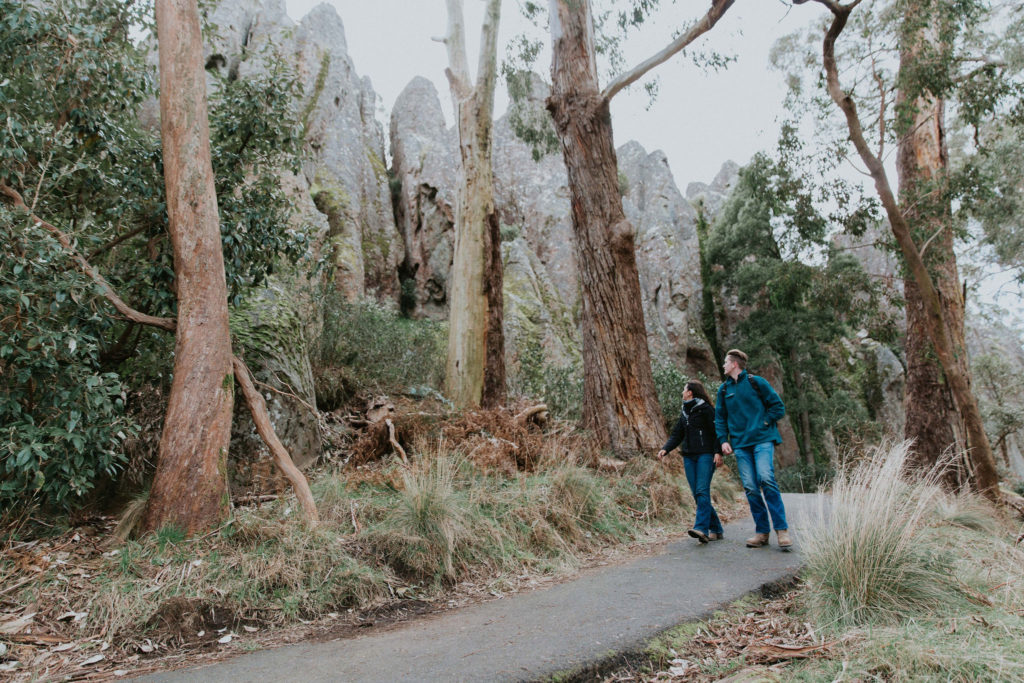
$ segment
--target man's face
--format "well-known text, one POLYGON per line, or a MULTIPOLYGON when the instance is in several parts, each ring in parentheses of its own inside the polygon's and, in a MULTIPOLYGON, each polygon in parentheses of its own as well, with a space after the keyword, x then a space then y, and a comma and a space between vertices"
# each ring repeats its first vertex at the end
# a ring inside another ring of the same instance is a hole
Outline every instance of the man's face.
POLYGON ((731 356, 726 356, 725 360, 723 364, 723 370, 725 374, 729 375, 736 366, 735 362, 731 356))

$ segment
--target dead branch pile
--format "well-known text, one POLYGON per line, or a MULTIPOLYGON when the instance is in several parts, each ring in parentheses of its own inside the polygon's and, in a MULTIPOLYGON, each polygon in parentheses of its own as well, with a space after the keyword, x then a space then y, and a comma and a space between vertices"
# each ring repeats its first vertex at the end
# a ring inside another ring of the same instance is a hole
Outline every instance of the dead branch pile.
POLYGON ((375 399, 368 408, 365 430, 350 448, 349 466, 361 465, 402 454, 394 445, 389 421, 393 424, 394 438, 402 449, 414 455, 426 444, 436 443, 441 438, 483 471, 511 475, 535 470, 540 459, 546 456, 560 457, 554 451, 560 441, 542 429, 547 420, 546 407, 523 403, 491 409, 472 410, 461 413, 425 413, 418 405, 401 402, 383 418, 379 399, 375 399))

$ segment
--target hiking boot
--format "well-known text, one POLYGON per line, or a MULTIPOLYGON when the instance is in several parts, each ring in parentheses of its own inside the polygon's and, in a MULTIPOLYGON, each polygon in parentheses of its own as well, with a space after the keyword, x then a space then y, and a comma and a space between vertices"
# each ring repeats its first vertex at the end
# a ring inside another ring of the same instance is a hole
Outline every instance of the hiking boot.
POLYGON ((724 532, 719 532, 717 533, 713 532, 708 534, 709 541, 720 541, 724 539, 724 532))
POLYGON ((776 530, 777 539, 778 545, 781 550, 789 550, 793 544, 787 528, 782 530, 776 530))
POLYGON ((689 536, 695 538, 702 544, 708 543, 709 539, 707 534, 695 528, 688 529, 689 536))
POLYGON ((749 548, 757 548, 765 546, 769 543, 769 534, 765 533, 756 533, 753 537, 746 539, 746 546, 749 548))

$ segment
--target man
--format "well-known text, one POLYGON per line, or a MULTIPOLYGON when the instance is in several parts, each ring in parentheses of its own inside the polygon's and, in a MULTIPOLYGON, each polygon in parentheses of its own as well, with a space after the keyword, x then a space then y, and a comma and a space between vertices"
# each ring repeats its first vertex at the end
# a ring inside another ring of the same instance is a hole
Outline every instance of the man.
POLYGON ((747 354, 737 349, 728 350, 723 366, 726 379, 719 388, 716 404, 715 426, 723 455, 735 454, 738 470, 755 524, 755 535, 746 541, 747 547, 756 548, 769 544, 770 530, 774 527, 780 549, 789 550, 792 546, 782 498, 775 479, 773 458, 775 444, 781 444, 781 437, 776 424, 785 414, 785 405, 766 379, 746 373, 747 354))

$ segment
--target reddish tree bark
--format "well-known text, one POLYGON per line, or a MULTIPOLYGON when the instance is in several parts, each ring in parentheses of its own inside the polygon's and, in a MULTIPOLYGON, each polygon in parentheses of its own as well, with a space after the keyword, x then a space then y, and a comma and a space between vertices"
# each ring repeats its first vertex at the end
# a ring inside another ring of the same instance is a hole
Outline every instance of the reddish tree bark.
MULTIPOLYGON (((906 123, 900 137, 898 164, 900 202, 907 220, 914 228, 916 243, 927 244, 922 255, 934 282, 954 348, 966 349, 964 330, 964 304, 953 243, 952 208, 945 194, 945 176, 949 164, 945 137, 943 100, 923 94, 916 97, 908 96, 905 89, 898 93, 897 108, 905 112, 906 123)), ((961 453, 967 448, 966 431, 951 390, 927 332, 927 312, 920 288, 911 277, 905 283, 907 330, 905 349, 907 358, 906 411, 905 436, 914 439, 913 459, 918 466, 931 467, 951 448, 961 453)), ((928 41, 927 27, 904 37, 901 46, 901 71, 912 70, 919 53, 928 41)), ((947 471, 945 479, 950 486, 961 486, 970 478, 962 462, 956 462, 947 471)), ((967 374, 966 353, 956 357, 958 371, 967 374)), ((915 12, 911 2, 906 11, 915 12)))
POLYGON ((178 308, 174 374, 159 450, 158 463, 143 524, 149 531, 172 524, 190 534, 209 528, 225 519, 229 512, 226 465, 230 437, 234 389, 226 285, 217 205, 211 159, 199 15, 196 0, 156 0, 156 18, 159 46, 161 129, 170 238, 173 247, 178 308))
POLYGON ((561 142, 571 195, 571 209, 581 290, 584 379, 583 427, 594 431, 601 443, 620 455, 656 449, 665 439, 664 425, 655 391, 641 303, 642 298, 635 255, 635 229, 625 217, 620 194, 608 99, 603 97, 597 79, 589 2, 561 0, 551 3, 553 49, 551 95, 547 104, 561 142))
MULTIPOLYGON (((828 7, 834 16, 823 42, 823 61, 830 97, 845 116, 851 140, 874 180, 877 193, 889 220, 890 226, 911 277, 919 292, 922 312, 921 325, 933 348, 966 431, 968 450, 967 472, 972 486, 991 500, 999 500, 998 477, 991 449, 976 398, 972 392, 966 347, 963 343, 963 333, 957 334, 958 325, 962 331, 962 299, 959 305, 959 319, 956 308, 950 313, 946 308, 960 299, 949 300, 943 298, 924 259, 931 244, 929 239, 920 245, 915 241, 911 222, 896 198, 880 158, 871 151, 865 139, 855 101, 840 85, 834 45, 845 27, 851 12, 862 0, 855 0, 845 5, 835 0, 813 0, 828 7)), ((926 159, 934 154, 934 144, 921 153, 926 159)), ((792 0, 798 5, 812 0, 792 0)), ((915 167, 928 166, 914 161, 915 167)), ((936 139, 941 149, 941 134, 936 139)), ((909 7, 911 13, 921 8, 909 7)))

